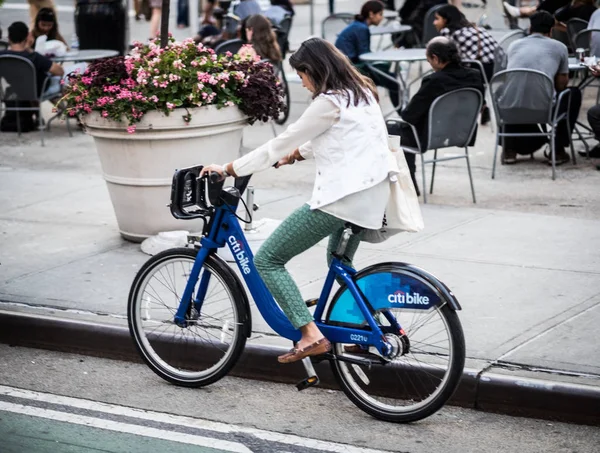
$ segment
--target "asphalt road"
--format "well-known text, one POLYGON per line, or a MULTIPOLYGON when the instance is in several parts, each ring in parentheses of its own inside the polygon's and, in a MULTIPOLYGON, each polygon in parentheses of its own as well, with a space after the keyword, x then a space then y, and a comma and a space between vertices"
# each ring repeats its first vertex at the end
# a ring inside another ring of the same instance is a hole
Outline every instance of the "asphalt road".
POLYGON ((293 386, 228 377, 204 389, 188 389, 173 386, 161 380, 144 365, 53 352, 0 345, 0 452, 42 452, 135 451, 145 445, 141 450, 173 453, 181 451, 250 451, 255 453, 336 451, 348 453, 375 451, 422 453, 512 452, 527 453, 540 452, 597 453, 600 440, 600 428, 504 416, 457 408, 446 408, 425 420, 411 425, 396 425, 375 420, 359 410, 340 392, 315 388, 299 393, 293 386), (27 449, 14 450, 13 446, 29 442, 27 449))

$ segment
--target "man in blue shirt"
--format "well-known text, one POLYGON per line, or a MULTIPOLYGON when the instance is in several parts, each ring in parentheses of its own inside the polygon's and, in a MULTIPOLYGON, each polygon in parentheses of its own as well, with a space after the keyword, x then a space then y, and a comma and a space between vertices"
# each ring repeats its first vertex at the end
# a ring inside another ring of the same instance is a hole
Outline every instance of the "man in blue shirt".
MULTIPOLYGON (((344 29, 338 36, 335 43, 336 47, 349 58, 354 65, 364 74, 371 78, 376 85, 389 89, 390 99, 396 110, 400 105, 399 86, 393 74, 389 74, 390 79, 370 70, 367 66, 360 62, 360 55, 370 52, 370 33, 369 26, 373 25, 376 26, 380 24, 383 19, 383 11, 384 7, 380 0, 369 0, 362 6, 360 14, 355 16, 355 20, 344 29)), ((385 72, 389 71, 389 64, 377 65, 377 67, 385 72)))

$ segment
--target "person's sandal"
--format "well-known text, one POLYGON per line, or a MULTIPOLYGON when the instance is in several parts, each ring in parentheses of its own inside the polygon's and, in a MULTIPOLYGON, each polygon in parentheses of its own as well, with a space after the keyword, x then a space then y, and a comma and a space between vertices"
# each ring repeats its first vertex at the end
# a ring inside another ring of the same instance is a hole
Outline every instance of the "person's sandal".
POLYGON ((325 338, 323 338, 302 349, 293 348, 288 352, 278 357, 278 361, 281 363, 292 363, 301 360, 306 357, 318 355, 326 353, 330 351, 332 347, 330 342, 325 338))
POLYGON ((352 345, 348 345, 344 346, 344 351, 345 353, 354 354, 365 355, 370 354, 368 347, 366 348, 356 344, 352 345))

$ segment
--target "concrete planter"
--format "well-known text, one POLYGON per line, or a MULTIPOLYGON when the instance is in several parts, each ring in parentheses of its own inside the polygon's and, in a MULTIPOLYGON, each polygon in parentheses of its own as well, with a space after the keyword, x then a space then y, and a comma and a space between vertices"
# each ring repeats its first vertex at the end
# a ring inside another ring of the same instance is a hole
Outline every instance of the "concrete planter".
POLYGON ((176 169, 200 164, 225 163, 239 157, 243 128, 247 123, 245 115, 235 106, 218 109, 212 105, 188 110, 192 115, 191 123, 185 123, 182 117, 187 111, 183 109, 175 109, 168 117, 159 111, 148 112, 137 125, 135 134, 128 134, 126 121, 119 123, 102 117, 97 111, 83 117, 88 134, 93 135, 121 234, 127 240, 138 242, 164 231, 179 230, 198 231, 202 230, 202 221, 184 221, 173 219, 167 205, 170 200, 170 190, 173 174, 176 169))

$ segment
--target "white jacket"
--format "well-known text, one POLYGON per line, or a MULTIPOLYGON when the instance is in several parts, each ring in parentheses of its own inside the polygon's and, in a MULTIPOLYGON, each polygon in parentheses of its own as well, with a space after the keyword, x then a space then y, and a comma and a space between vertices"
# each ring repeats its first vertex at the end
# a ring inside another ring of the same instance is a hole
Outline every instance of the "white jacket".
MULTIPOLYGON (((338 94, 329 93, 319 95, 296 122, 292 124, 281 134, 250 153, 234 161, 233 168, 237 175, 242 176, 266 169, 298 147, 304 158, 314 158, 316 162, 316 177, 312 196, 309 205, 314 209, 325 206, 351 194, 373 187, 388 177, 389 163, 389 154, 386 125, 379 105, 373 97, 370 104, 361 101, 358 106, 354 106, 351 99, 349 107, 344 97, 338 94)), ((383 212, 375 214, 382 218, 383 212)))

